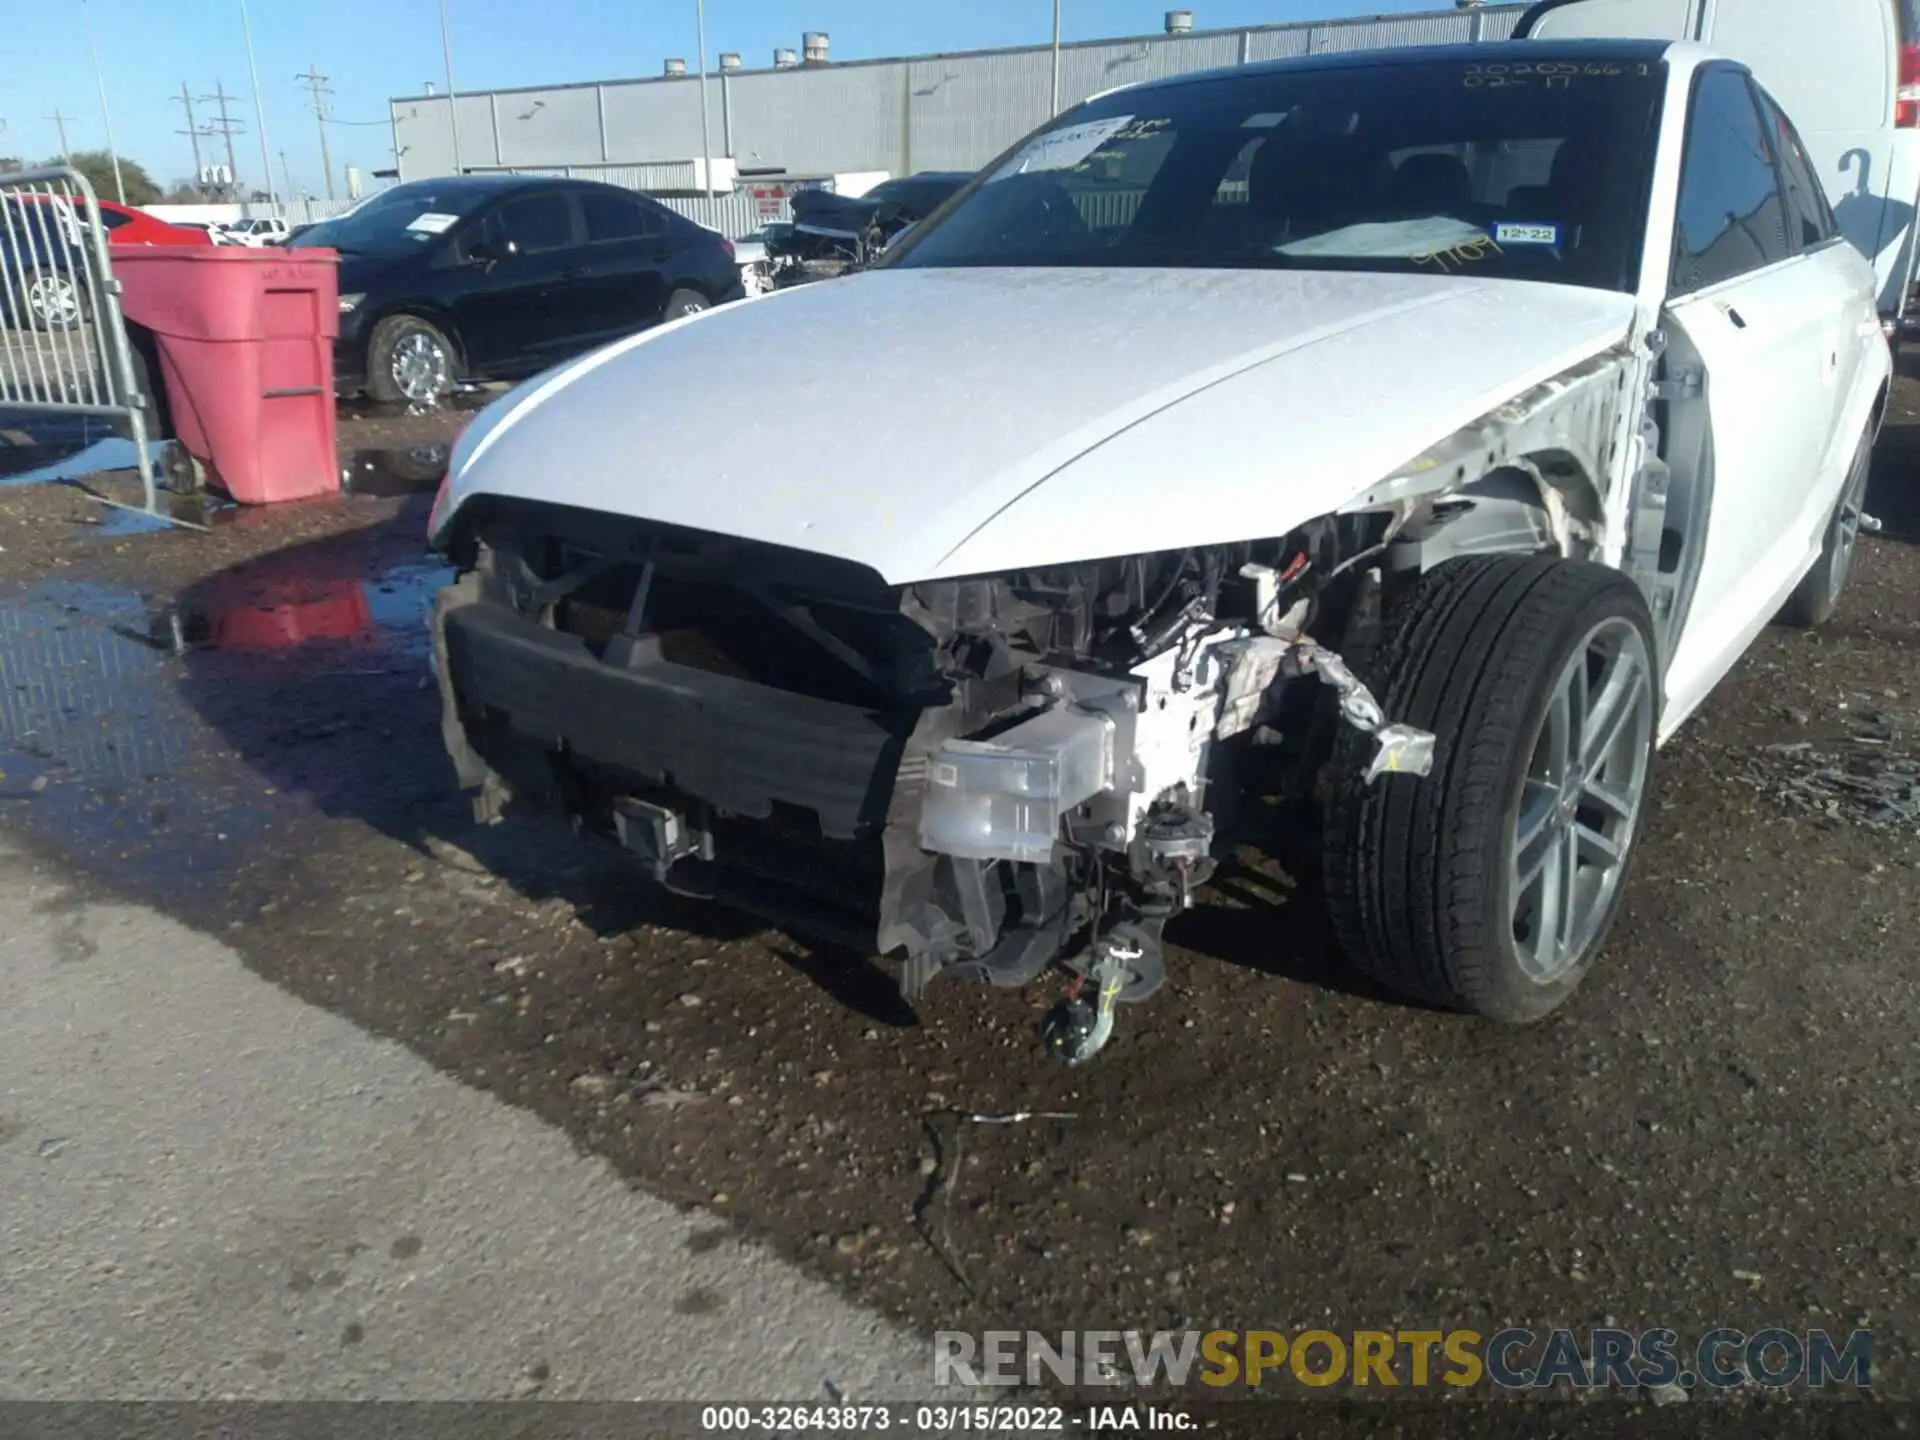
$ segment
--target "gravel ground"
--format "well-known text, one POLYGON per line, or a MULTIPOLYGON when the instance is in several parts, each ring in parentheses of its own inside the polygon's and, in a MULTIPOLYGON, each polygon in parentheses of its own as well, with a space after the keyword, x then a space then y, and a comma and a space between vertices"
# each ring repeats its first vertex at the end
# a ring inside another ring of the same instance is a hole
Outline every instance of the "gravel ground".
MULTIPOLYGON (((1033 1025, 1056 996, 940 985, 913 1016, 877 965, 645 892, 609 854, 556 830, 474 831, 450 793, 418 620, 438 573, 420 549, 424 494, 362 495, 218 521, 210 533, 123 534, 70 489, 1 490, 0 673, 29 676, 0 707, 0 825, 98 887, 219 934, 256 972, 548 1120, 652 1194, 724 1217, 848 1292, 921 1329, 1588 1327, 1874 1328, 1876 1391, 1920 1398, 1920 1185, 1916 831, 1794 801, 1793 755, 1857 750, 1861 716, 1880 716, 1876 756, 1920 758, 1899 717, 1920 712, 1920 386, 1905 383, 1878 459, 1871 505, 1888 532, 1867 542, 1842 614, 1816 636, 1771 630, 1665 756, 1658 805, 1608 957, 1562 1014, 1519 1031, 1404 1007, 1346 976, 1317 895, 1250 851, 1175 931, 1170 983, 1091 1069, 1067 1072, 1041 1055, 1033 1025), (984 1126, 962 1112, 1066 1111, 1073 1119, 984 1126)), ((342 446, 429 446, 460 422, 447 415, 342 446)))

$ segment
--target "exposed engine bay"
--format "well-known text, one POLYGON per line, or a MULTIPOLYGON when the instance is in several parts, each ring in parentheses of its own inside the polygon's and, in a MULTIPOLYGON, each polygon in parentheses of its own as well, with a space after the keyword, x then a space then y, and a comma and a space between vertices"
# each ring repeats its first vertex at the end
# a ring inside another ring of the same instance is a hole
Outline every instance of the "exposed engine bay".
POLYGON ((1309 794, 1339 724, 1371 736, 1370 774, 1427 772, 1434 737, 1391 720, 1324 635, 1362 646, 1376 619, 1399 509, 1328 517, 1269 540, 899 587, 850 562, 556 506, 498 499, 464 531, 463 577, 438 602, 436 642, 450 749, 487 820, 524 806, 556 809, 623 844, 661 885, 900 962, 900 986, 910 1001, 940 975, 1024 986, 1056 964, 1070 972, 1070 997, 1049 1021, 1048 1044, 1071 1062, 1090 1058, 1112 1034, 1115 1006, 1147 999, 1165 982, 1161 932, 1212 873, 1214 848, 1253 767, 1280 789, 1309 794))

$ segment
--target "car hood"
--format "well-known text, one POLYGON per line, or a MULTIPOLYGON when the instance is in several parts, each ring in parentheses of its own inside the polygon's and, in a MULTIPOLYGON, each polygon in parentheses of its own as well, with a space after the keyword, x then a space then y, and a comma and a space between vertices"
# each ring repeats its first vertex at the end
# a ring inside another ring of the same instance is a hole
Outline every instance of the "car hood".
POLYGON ((1334 508, 1500 403, 1626 337, 1634 312, 1632 297, 1584 289, 1452 276, 1270 270, 891 269, 795 288, 645 332, 536 378, 480 415, 457 447, 435 534, 475 495, 511 495, 820 552, 865 564, 893 584, 1278 534, 1334 508))

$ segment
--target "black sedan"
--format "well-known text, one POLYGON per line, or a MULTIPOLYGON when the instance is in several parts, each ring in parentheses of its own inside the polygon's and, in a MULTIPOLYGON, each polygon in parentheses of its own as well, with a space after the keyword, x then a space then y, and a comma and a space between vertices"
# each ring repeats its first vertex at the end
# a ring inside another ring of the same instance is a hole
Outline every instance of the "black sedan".
POLYGON ((427 403, 464 380, 512 380, 536 373, 586 350, 658 323, 692 314, 743 294, 731 242, 633 191, 591 182, 516 176, 468 176, 402 184, 347 214, 305 230, 298 244, 339 252, 340 330, 335 349, 336 389, 391 403, 427 403))

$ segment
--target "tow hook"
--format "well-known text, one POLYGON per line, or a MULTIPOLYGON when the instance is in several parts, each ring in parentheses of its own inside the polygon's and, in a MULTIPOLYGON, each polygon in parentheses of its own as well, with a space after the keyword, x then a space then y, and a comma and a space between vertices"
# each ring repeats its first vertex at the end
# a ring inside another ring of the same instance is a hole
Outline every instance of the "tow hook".
POLYGON ((1411 725, 1388 722, 1383 707, 1341 656, 1311 640, 1301 639, 1284 655, 1281 674, 1296 677, 1312 674, 1337 693, 1340 715, 1350 726, 1375 738, 1376 749, 1364 775, 1369 785, 1385 773, 1401 773, 1424 777, 1431 773, 1436 735, 1411 725))
POLYGON ((1144 920, 1138 922, 1122 920, 1098 942, 1091 964, 1077 975, 1067 998, 1051 1010, 1040 1031, 1047 1051, 1071 1066, 1083 1065, 1100 1052, 1113 1037, 1117 1005, 1146 1000, 1163 986, 1167 974, 1157 934, 1161 921, 1144 920), (1093 1000, 1086 998, 1086 987, 1092 987, 1093 1000))

